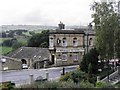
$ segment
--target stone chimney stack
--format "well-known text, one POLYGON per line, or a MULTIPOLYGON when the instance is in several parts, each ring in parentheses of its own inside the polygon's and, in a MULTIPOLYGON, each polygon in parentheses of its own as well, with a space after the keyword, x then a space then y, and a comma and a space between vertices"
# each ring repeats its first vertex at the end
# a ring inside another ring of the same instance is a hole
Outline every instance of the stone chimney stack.
POLYGON ((59 29, 65 29, 65 24, 63 24, 60 20, 60 24, 58 24, 59 29))

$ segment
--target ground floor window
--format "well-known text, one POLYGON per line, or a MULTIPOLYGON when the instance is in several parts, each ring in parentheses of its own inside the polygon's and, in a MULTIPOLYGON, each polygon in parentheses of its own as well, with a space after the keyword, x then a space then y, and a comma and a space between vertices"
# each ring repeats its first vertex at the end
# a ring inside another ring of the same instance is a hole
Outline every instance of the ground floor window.
POLYGON ((63 61, 67 61, 67 54, 66 53, 62 53, 62 59, 63 61))
POLYGON ((78 53, 77 55, 76 53, 72 55, 72 59, 75 61, 79 60, 78 59, 78 53))
POLYGON ((61 54, 58 54, 57 57, 57 59, 61 59, 61 54))

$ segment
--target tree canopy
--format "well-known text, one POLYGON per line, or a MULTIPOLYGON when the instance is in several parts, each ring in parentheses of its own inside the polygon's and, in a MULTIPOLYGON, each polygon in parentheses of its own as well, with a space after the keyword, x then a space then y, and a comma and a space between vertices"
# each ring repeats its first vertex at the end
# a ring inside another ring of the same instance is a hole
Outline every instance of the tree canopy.
POLYGON ((89 51, 91 52, 89 52, 83 56, 83 59, 80 64, 80 69, 85 72, 88 73, 94 73, 92 74, 97 73, 98 69, 98 61, 99 59, 98 58, 99 54, 97 50, 94 48, 89 51), (89 67, 89 65, 90 65, 90 66, 89 67), (93 67, 93 68, 92 69, 92 67, 93 67))
POLYGON ((28 46, 31 47, 39 47, 48 48, 49 44, 48 46, 49 40, 49 30, 45 30, 40 33, 33 34, 33 35, 28 41, 28 46))
POLYGON ((93 4, 91 9, 95 12, 92 14, 93 22, 95 25, 96 38, 95 43, 96 47, 100 54, 101 59, 103 60, 107 59, 108 60, 114 58, 115 54, 117 58, 119 55, 120 57, 120 46, 119 48, 120 44, 120 31, 118 25, 119 25, 118 20, 118 16, 114 9, 114 7, 113 3, 101 2, 102 3, 94 2, 94 4, 93 4))

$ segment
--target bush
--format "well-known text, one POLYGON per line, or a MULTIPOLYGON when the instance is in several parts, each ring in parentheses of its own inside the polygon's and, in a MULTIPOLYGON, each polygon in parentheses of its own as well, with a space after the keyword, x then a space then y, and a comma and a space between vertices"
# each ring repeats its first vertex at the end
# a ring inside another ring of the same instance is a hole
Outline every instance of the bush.
POLYGON ((14 50, 19 48, 24 45, 21 44, 23 43, 16 41, 18 42, 13 43, 12 47, 13 49, 14 50))
POLYGON ((87 80, 86 81, 82 81, 80 84, 80 87, 83 88, 94 88, 94 85, 92 84, 87 80))
POLYGON ((96 77, 92 75, 92 76, 93 77, 89 78, 89 82, 95 85, 97 80, 97 78, 96 77))
POLYGON ((66 74, 61 76, 60 79, 60 81, 66 81, 70 78, 71 74, 72 73, 66 73, 66 74))
MULTIPOLYGON (((63 81, 59 82, 53 81, 48 81, 41 83, 36 83, 29 85, 25 85, 20 88, 42 88, 43 88, 51 90, 56 90, 60 88, 72 88, 70 89, 75 88, 93 88, 94 86, 87 81, 86 82, 76 83, 78 84, 74 83, 70 78, 68 81, 63 81)), ((21 89, 21 90, 22 90, 23 89, 21 89)))
POLYGON ((102 82, 97 82, 96 85, 97 88, 116 88, 114 86, 108 83, 102 82))
POLYGON ((59 87, 60 87, 60 86, 59 82, 51 81, 47 81, 38 85, 38 88, 49 88, 49 90, 53 90, 59 87))
POLYGON ((6 82, 2 83, 2 86, 1 86, 3 90, 14 90, 14 85, 10 82, 6 82))
POLYGON ((77 70, 67 73, 64 75, 60 77, 60 81, 68 81, 69 79, 73 80, 74 83, 77 83, 81 81, 86 79, 86 74, 83 72, 79 70, 77 70))
POLYGON ((60 82, 61 86, 61 88, 80 88, 80 84, 77 84, 72 81, 74 80, 69 79, 68 81, 64 82, 60 82))

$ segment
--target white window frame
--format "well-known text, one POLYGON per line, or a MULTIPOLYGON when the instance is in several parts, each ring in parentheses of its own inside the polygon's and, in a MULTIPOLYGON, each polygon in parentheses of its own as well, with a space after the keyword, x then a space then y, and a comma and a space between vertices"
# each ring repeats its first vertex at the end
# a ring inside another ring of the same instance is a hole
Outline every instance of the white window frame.
POLYGON ((73 53, 72 58, 74 61, 78 61, 78 54, 74 54, 73 53))

